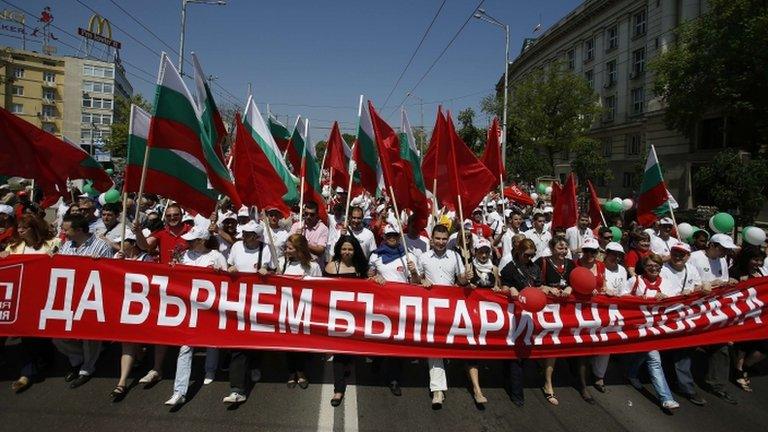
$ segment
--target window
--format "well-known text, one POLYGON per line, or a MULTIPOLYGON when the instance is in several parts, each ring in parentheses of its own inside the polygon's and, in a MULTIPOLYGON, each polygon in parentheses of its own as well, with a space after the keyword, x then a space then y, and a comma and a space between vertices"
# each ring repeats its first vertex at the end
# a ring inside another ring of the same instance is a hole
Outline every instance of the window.
POLYGON ((55 73, 46 71, 47 72, 43 72, 43 79, 45 82, 54 83, 55 81, 55 73))
POLYGON ((12 95, 17 96, 23 96, 24 94, 24 88, 21 86, 13 86, 12 89, 12 95))
POLYGON ((567 59, 568 69, 570 70, 574 70, 575 66, 575 53, 573 49, 572 49, 567 52, 567 59))
POLYGON ((11 112, 15 114, 23 114, 23 104, 17 104, 13 103, 11 107, 11 112))
POLYGON ((644 109, 644 87, 639 87, 631 90, 631 103, 632 105, 631 110, 632 114, 639 114, 643 113, 644 109))
POLYGON ((645 9, 634 14, 633 17, 634 35, 635 37, 640 36, 646 33, 646 14, 645 9))
POLYGON ((51 89, 43 89, 43 98, 46 99, 50 100, 54 100, 56 99, 55 95, 55 91, 51 89))
POLYGON ((84 97, 82 102, 82 106, 88 108, 112 109, 113 104, 111 99, 98 98, 84 97))
POLYGON ((618 26, 614 25, 608 29, 606 33, 607 45, 606 52, 617 48, 619 43, 618 38, 618 26))
POLYGON ((95 124, 110 125, 112 122, 112 114, 98 114, 84 113, 81 117, 81 122, 84 124, 95 124))
POLYGON ((589 70, 584 73, 584 77, 587 82, 589 87, 594 90, 594 75, 593 70, 589 70))
POLYGON ((42 107, 42 111, 41 112, 43 117, 55 117, 56 115, 56 111, 54 106, 47 105, 43 105, 42 107))
POLYGON ((630 172, 624 172, 623 175, 622 183, 622 187, 627 188, 633 188, 635 183, 635 174, 630 172))
POLYGON ((113 90, 113 85, 110 83, 106 83, 90 81, 85 81, 83 85, 83 89, 85 92, 102 93, 107 93, 112 94, 113 90))
POLYGON ((616 95, 606 96, 604 100, 605 102, 605 120, 610 121, 614 120, 616 108, 616 95))
POLYGON ((615 59, 606 63, 605 89, 612 86, 616 83, 617 73, 617 65, 615 59))
POLYGON ((23 78, 24 76, 25 70, 21 68, 15 68, 13 72, 14 79, 15 78, 23 78))
POLYGON ((635 156, 640 154, 641 142, 641 134, 632 134, 627 136, 626 151, 626 155, 635 156))
POLYGON ((589 39, 584 42, 583 52, 584 50, 584 61, 586 62, 590 61, 594 59, 594 39, 589 39))
POLYGON ((43 130, 49 133, 53 133, 56 131, 56 127, 55 123, 51 123, 46 122, 42 123, 42 130, 43 130))
POLYGON ((641 48, 633 52, 632 73, 630 78, 635 78, 640 76, 644 73, 645 67, 645 48, 641 48))
POLYGON ((612 139, 610 138, 604 138, 602 142, 602 151, 603 157, 608 158, 612 157, 612 139))
POLYGON ((114 78, 114 69, 111 67, 106 67, 91 65, 83 65, 83 75, 86 76, 100 77, 109 78, 114 78))

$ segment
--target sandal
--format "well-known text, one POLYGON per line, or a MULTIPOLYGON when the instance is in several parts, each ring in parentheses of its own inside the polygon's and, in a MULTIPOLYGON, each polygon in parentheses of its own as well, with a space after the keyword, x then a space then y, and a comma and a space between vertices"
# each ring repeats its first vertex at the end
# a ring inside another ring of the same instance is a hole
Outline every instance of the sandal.
POLYGON ((751 383, 748 373, 746 371, 742 371, 736 370, 740 375, 740 377, 736 379, 736 383, 743 391, 748 392, 752 392, 751 383))
POLYGON ((487 398, 481 393, 475 393, 474 396, 475 403, 479 405, 482 405, 488 402, 487 398))
POLYGON ((116 399, 122 397, 127 393, 127 389, 126 386, 122 385, 117 385, 110 394, 110 398, 116 399))
POLYGON ((593 385, 594 388, 601 393, 607 393, 607 388, 604 383, 600 383, 595 382, 593 385))
POLYGON ((336 407, 340 406, 341 403, 344 397, 344 393, 341 393, 340 396, 338 396, 334 395, 334 396, 330 401, 331 406, 336 407))
POLYGON ((298 386, 302 389, 307 389, 309 385, 309 381, 305 378, 304 379, 303 377, 298 379, 298 386))
POLYGON ((296 387, 297 383, 295 376, 293 376, 288 380, 287 385, 287 387, 292 389, 296 387))
POLYGON ((559 402, 554 393, 547 393, 543 387, 542 386, 541 390, 545 397, 547 401, 551 404, 555 406, 559 405, 559 402))

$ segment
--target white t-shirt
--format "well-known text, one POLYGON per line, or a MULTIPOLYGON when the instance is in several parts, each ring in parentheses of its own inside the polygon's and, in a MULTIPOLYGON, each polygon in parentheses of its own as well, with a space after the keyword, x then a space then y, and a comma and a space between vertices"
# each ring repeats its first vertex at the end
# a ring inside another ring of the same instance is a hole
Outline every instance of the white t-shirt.
POLYGON ((702 282, 706 282, 710 283, 717 281, 728 282, 729 278, 728 268, 726 259, 723 257, 716 259, 711 259, 706 256, 706 252, 702 250, 692 252, 688 262, 698 269, 702 282))
POLYGON ((624 289, 628 278, 628 274, 625 268, 621 265, 617 263, 617 267, 615 270, 611 270, 606 265, 605 272, 605 286, 606 290, 612 291, 616 294, 621 293, 624 289))
POLYGON ((655 298, 657 294, 661 291, 662 293, 674 291, 674 283, 670 280, 665 279, 660 275, 661 282, 658 288, 654 288, 647 285, 644 278, 636 276, 629 279, 625 285, 624 288, 619 295, 624 296, 635 296, 647 298, 655 298))
POLYGON ((667 240, 663 240, 661 237, 655 236, 651 236, 651 244, 650 248, 653 253, 662 256, 669 256, 671 252, 671 248, 681 242, 675 238, 670 236, 667 240))
POLYGON ((272 258, 270 248, 267 244, 261 242, 259 247, 254 249, 250 249, 246 247, 243 241, 238 241, 231 247, 227 261, 230 266, 235 266, 238 272, 253 273, 257 272, 259 268, 259 255, 261 252, 261 268, 273 269, 271 262, 272 258))
MULTIPOLYGON (((283 256, 285 243, 290 235, 290 231, 280 225, 278 229, 271 229, 272 233, 272 238, 277 254, 278 258, 283 256)), ((266 230, 270 229, 267 223, 263 223, 262 226, 264 228, 263 241, 265 242, 269 242, 269 238, 268 234, 266 230)))
POLYGON ((445 250, 442 255, 438 255, 435 250, 431 250, 421 255, 418 264, 419 271, 426 278, 434 284, 441 285, 455 285, 458 276, 465 271, 461 256, 453 250, 445 250))
MULTIPOLYGON (((405 255, 388 263, 384 264, 381 258, 374 251, 369 258, 369 266, 375 270, 376 274, 381 275, 386 281, 397 282, 408 282, 410 275, 410 273, 407 268, 407 261, 405 255)), ((407 253, 408 258, 414 262, 418 269, 418 259, 411 253, 407 253)))
POLYGON ((302 276, 322 277, 322 272, 319 265, 316 261, 310 261, 309 266, 305 267, 298 261, 289 261, 286 265, 285 257, 280 257, 278 264, 278 269, 283 275, 302 276))
POLYGON ((504 227, 504 217, 494 210, 493 212, 488 213, 487 218, 487 222, 493 232, 494 236, 499 235, 504 227))
POLYGON ((202 267, 211 267, 215 269, 224 270, 227 268, 226 258, 217 250, 212 250, 202 253, 196 252, 192 250, 186 250, 181 259, 181 263, 186 265, 202 267))
POLYGON ((663 279, 670 282, 669 287, 671 291, 666 291, 662 290, 663 294, 670 296, 674 296, 691 293, 695 287, 702 284, 702 280, 698 270, 695 266, 690 263, 686 263, 684 269, 680 271, 673 268, 669 262, 666 262, 662 268, 660 274, 663 279))
POLYGON ((414 240, 406 234, 404 240, 409 252, 413 253, 415 256, 420 257, 424 253, 431 249, 430 244, 430 239, 424 236, 420 236, 414 240))
POLYGON ((509 255, 512 253, 513 247, 513 242, 512 240, 515 235, 520 234, 525 232, 521 231, 515 232, 512 228, 507 228, 506 232, 502 235, 501 240, 501 250, 502 256, 509 255))
POLYGON ((368 257, 372 251, 376 249, 377 247, 374 235, 371 230, 362 226, 360 231, 355 231, 350 228, 350 234, 355 237, 358 241, 366 257, 368 257))
POLYGON ((218 242, 218 250, 226 257, 224 258, 228 257, 233 244, 228 242, 222 237, 220 235, 216 234, 216 238, 218 242))
POLYGON ((524 233, 526 237, 534 242, 536 246, 536 255, 533 260, 535 260, 542 256, 542 254, 548 247, 549 242, 552 238, 551 232, 547 231, 543 231, 540 233, 534 229, 530 229, 524 233))
MULTIPOLYGON (((122 238, 123 234, 123 228, 122 224, 118 222, 113 228, 105 233, 105 237, 111 242, 119 244, 122 238)), ((127 232, 131 229, 127 227, 125 232, 127 232)))
POLYGON ((574 252, 580 251, 582 245, 587 238, 594 238, 594 234, 589 227, 585 228, 583 232, 579 230, 578 226, 572 226, 574 227, 567 228, 565 233, 565 237, 569 245, 569 249, 574 252))

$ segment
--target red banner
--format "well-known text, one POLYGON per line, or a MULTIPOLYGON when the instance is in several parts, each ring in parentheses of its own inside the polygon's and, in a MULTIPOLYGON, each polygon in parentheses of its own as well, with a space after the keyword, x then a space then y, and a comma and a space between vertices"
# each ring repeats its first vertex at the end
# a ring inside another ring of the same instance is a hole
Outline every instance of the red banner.
POLYGON ((404 284, 379 285, 367 280, 306 279, 250 274, 233 275, 202 268, 80 257, 36 255, 13 257, 0 261, 0 335, 56 337, 200 346, 232 347, 418 357, 495 358, 531 357, 538 358, 632 352, 768 338, 768 327, 762 325, 768 296, 768 278, 756 279, 703 296, 677 297, 656 303, 634 298, 595 297, 588 302, 558 299, 536 314, 522 311, 519 304, 489 290, 452 287, 424 287, 404 284))

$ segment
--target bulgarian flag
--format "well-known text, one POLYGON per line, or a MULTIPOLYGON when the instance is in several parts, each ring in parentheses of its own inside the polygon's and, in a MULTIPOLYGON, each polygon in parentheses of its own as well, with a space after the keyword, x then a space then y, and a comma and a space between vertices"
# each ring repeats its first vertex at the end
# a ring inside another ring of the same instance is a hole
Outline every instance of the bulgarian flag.
POLYGON ((126 164, 124 178, 124 192, 135 192, 139 190, 145 154, 147 159, 147 169, 144 192, 158 194, 173 199, 184 207, 199 213, 210 214, 215 208, 219 192, 209 188, 208 177, 204 166, 188 153, 175 149, 147 147, 152 119, 151 115, 139 107, 132 104, 130 114, 126 164))
MULTIPOLYGON (((239 208, 241 203, 231 178, 229 171, 214 149, 213 134, 209 133, 189 91, 178 72, 165 53, 162 53, 154 106, 153 117, 148 137, 148 145, 153 148, 175 150, 193 165, 203 168, 213 189, 225 195, 229 196, 235 208, 239 208)), ((173 194, 172 197, 177 198, 179 194, 173 194)))
POLYGON ((370 193, 374 195, 382 188, 384 181, 379 159, 375 136, 369 112, 365 105, 361 105, 357 138, 357 140, 353 147, 353 153, 352 157, 359 174, 359 182, 362 187, 370 193))
POLYGON ((669 192, 663 179, 655 148, 652 144, 650 150, 646 164, 639 195, 637 199, 637 218, 639 223, 643 226, 650 226, 660 217, 670 212, 670 207, 674 208, 677 204, 669 192))
POLYGON ((287 127, 274 118, 270 114, 267 121, 269 131, 272 137, 280 151, 281 157, 286 158, 286 151, 289 149, 291 134, 287 127))
POLYGON ((293 131, 291 134, 286 151, 284 155, 286 162, 290 163, 292 172, 299 177, 301 173, 302 155, 305 149, 305 124, 301 116, 297 116, 293 131))
POLYGON ((227 136, 227 130, 213 98, 210 88, 206 80, 206 76, 203 71, 195 53, 191 53, 195 72, 196 96, 197 107, 201 117, 204 132, 208 138, 213 144, 216 154, 221 161, 225 161, 223 150, 223 143, 227 136))
POLYGON ((291 146, 297 149, 300 153, 301 158, 297 167, 301 167, 298 171, 300 179, 303 178, 303 186, 304 202, 313 201, 318 205, 318 215, 320 219, 327 223, 328 217, 325 199, 322 195, 322 187, 321 182, 320 167, 316 157, 314 146, 311 142, 309 135, 309 120, 299 118, 291 139, 291 146))
POLYGON ((399 138, 400 142, 400 157, 409 163, 416 186, 420 192, 426 195, 426 191, 424 179, 421 169, 420 158, 412 128, 408 120, 405 108, 401 112, 401 130, 399 138))

